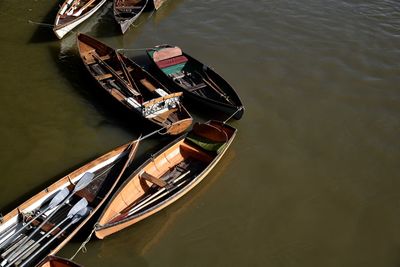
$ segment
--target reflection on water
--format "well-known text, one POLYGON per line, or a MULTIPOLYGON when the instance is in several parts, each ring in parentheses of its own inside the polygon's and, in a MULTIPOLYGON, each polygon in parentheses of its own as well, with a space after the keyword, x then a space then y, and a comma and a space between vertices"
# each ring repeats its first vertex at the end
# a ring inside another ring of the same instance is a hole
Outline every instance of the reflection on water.
MULTIPOLYGON (((87 254, 80 254, 77 260, 87 266, 227 266, 397 266, 400 217, 399 207, 400 140, 399 39, 400 6, 398 0, 282 1, 226 1, 168 0, 157 13, 146 12, 124 36, 119 35, 110 8, 102 10, 77 28, 116 48, 139 49, 165 43, 175 44, 216 70, 235 88, 246 106, 246 117, 231 123, 240 130, 230 152, 198 188, 169 208, 106 240, 89 242, 87 254)), ((56 40, 51 29, 29 24, 28 20, 44 23, 52 23, 57 6, 44 0, 26 1, 17 5, 12 0, 0 1, 1 57, 3 63, 1 67, 0 116, 1 167, 0 207, 12 207, 43 185, 52 182, 63 173, 147 131, 147 127, 102 93, 87 75, 75 48, 75 36, 71 34, 61 41, 56 40)), ((153 138, 143 142, 138 158, 144 161, 148 152, 167 143, 168 137, 153 138)), ((215 117, 214 111, 190 104, 188 108, 198 121, 215 117)), ((65 256, 71 256, 91 230, 86 231, 81 238, 70 244, 61 252, 65 256)), ((136 50, 131 54, 143 61, 144 51, 136 50)))

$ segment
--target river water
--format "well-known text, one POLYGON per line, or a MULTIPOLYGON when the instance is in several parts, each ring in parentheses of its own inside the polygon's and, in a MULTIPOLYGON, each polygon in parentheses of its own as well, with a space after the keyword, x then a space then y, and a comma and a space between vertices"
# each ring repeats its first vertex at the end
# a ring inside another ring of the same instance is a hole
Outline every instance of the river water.
MULTIPOLYGON (((76 29, 91 35, 116 48, 135 49, 126 53, 143 54, 142 48, 164 43, 176 44, 195 57, 213 67, 236 89, 246 107, 244 119, 231 122, 239 131, 235 142, 224 158, 200 185, 172 206, 130 228, 102 241, 93 239, 87 246, 88 252, 77 256, 75 260, 86 266, 394 266, 400 265, 400 42, 400 2, 396 0, 306 0, 302 1, 282 0, 215 1, 170 0, 156 13, 146 12, 124 36, 120 36, 109 5, 76 29)), ((4 214, 38 190, 92 159, 148 131, 133 115, 101 93, 99 88, 89 79, 77 53, 74 33, 60 41, 56 39, 50 27, 36 23, 52 24, 59 4, 55 1, 39 0, 1 0, 0 5, 0 54, 1 58, 0 125, 0 167, 1 171, 0 208, 4 214)), ((155 136, 144 141, 139 152, 138 162, 172 139, 155 136)), ((61 256, 70 257, 89 233, 89 228, 60 252, 61 256)), ((188 104, 196 120, 204 121, 213 118, 214 112, 188 104)))

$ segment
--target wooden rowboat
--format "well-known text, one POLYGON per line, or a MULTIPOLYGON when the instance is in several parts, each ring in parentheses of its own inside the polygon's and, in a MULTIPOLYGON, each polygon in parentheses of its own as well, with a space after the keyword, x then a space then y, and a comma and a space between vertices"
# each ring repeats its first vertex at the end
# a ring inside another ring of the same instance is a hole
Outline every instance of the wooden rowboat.
POLYGON ((121 28, 122 33, 124 34, 132 23, 136 20, 143 11, 147 5, 148 0, 114 0, 114 4, 113 9, 115 20, 117 21, 121 28))
POLYGON ((223 156, 232 142, 236 134, 237 130, 234 128, 217 121, 211 121, 203 124, 196 123, 193 128, 189 133, 182 136, 164 148, 140 166, 124 183, 116 192, 105 208, 96 226, 95 231, 96 236, 101 239, 121 230, 157 212, 176 201, 203 180, 223 156))
POLYGON ((166 0, 151 0, 153 1, 153 5, 155 10, 158 10, 166 0))
POLYGON ((171 81, 174 86, 174 91, 184 92, 187 96, 200 102, 201 103, 222 111, 230 115, 234 115, 234 119, 239 119, 243 116, 244 108, 239 97, 233 88, 219 75, 212 69, 190 56, 182 52, 179 47, 168 45, 161 45, 147 50, 147 54, 159 73, 171 81))
POLYGON ((192 117, 184 107, 181 102, 180 98, 183 93, 170 93, 167 88, 138 65, 110 47, 91 37, 83 34, 79 34, 77 39, 79 52, 84 64, 91 75, 100 85, 105 90, 121 103, 134 112, 157 126, 164 127, 167 133, 172 135, 181 133, 191 125, 192 121, 192 117))
POLYGON ((38 265, 40 267, 82 267, 82 266, 75 263, 66 259, 54 256, 48 256, 43 262, 38 265))
POLYGON ((133 142, 117 148, 79 168, 46 188, 4 216, 0 225, 0 254, 1 266, 35 266, 47 256, 57 253, 84 225, 107 199, 136 153, 138 142, 133 142))
POLYGON ((53 29, 54 32, 59 39, 63 38, 67 33, 94 14, 107 0, 66 0, 60 8, 57 14, 53 29))

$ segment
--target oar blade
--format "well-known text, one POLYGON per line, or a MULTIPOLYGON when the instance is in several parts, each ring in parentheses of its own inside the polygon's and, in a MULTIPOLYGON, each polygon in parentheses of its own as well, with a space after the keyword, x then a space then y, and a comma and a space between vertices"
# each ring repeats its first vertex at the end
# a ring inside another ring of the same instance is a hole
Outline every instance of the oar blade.
POLYGON ((71 224, 74 224, 83 218, 87 216, 90 211, 90 208, 88 207, 86 207, 84 208, 79 211, 78 212, 73 218, 71 222, 71 224))
POLYGON ((69 190, 67 188, 63 188, 65 189, 60 190, 54 197, 51 201, 49 205, 48 204, 49 209, 51 209, 55 207, 59 204, 64 200, 66 199, 66 198, 69 194, 69 190))
POLYGON ((88 204, 88 201, 84 198, 83 198, 75 204, 68 213, 67 217, 71 218, 72 217, 79 213, 82 209, 86 208, 88 204))
POLYGON ((86 187, 93 179, 95 175, 93 174, 95 173, 87 172, 81 177, 81 178, 75 186, 74 191, 72 192, 76 192, 86 187))

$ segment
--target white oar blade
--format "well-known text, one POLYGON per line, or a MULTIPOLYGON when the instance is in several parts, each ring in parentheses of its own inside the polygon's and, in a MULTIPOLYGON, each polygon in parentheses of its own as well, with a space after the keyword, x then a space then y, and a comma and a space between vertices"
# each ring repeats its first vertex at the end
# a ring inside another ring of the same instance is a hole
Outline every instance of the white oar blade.
POLYGON ((65 189, 60 190, 54 197, 51 201, 49 205, 48 204, 49 209, 51 209, 55 207, 63 201, 69 194, 69 190, 67 188, 63 188, 65 189))
POLYGON ((71 222, 71 224, 74 224, 80 220, 84 217, 86 217, 90 211, 91 210, 87 207, 86 207, 82 209, 81 209, 73 218, 71 222))
POLYGON ((86 187, 93 179, 95 175, 94 174, 90 172, 86 172, 81 178, 75 186, 74 191, 75 192, 76 192, 86 187))
POLYGON ((88 201, 84 198, 83 198, 79 201, 72 207, 67 216, 68 217, 70 218, 79 213, 80 211, 81 210, 87 207, 88 203, 88 201))

